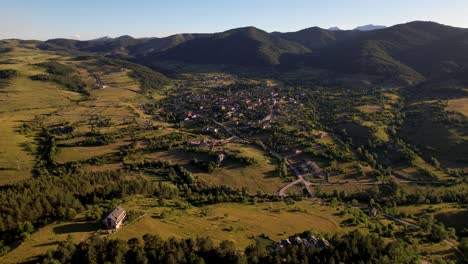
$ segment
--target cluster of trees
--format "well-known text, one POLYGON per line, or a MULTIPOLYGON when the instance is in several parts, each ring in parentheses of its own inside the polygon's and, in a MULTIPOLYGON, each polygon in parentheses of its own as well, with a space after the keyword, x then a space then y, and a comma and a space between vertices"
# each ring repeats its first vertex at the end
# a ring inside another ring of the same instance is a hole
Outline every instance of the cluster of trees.
POLYGON ((5 70, 0 70, 0 79, 11 79, 17 77, 19 73, 17 70, 11 69, 3 69, 5 70))
POLYGON ((386 264, 395 263, 409 264, 419 262, 419 256, 414 248, 401 241, 396 241, 388 243, 382 238, 375 234, 363 234, 357 231, 343 236, 335 236, 327 238, 331 245, 322 250, 312 247, 307 248, 303 245, 295 245, 287 246, 278 251, 270 251, 263 243, 257 243, 248 247, 244 250, 238 250, 235 243, 231 241, 222 241, 219 245, 215 245, 209 238, 170 239, 164 240, 158 236, 150 235, 144 235, 142 240, 136 239, 131 239, 127 241, 95 238, 88 242, 82 242, 76 245, 69 240, 62 242, 55 251, 49 253, 42 258, 42 263, 136 263, 140 264, 153 263, 256 263, 380 263, 386 264))
POLYGON ((105 133, 97 132, 96 133, 92 133, 91 137, 87 137, 84 141, 78 143, 77 145, 84 146, 102 146, 110 144, 114 142, 116 138, 114 134, 109 133, 105 133))
MULTIPOLYGON (((238 150, 233 150, 225 149, 223 153, 225 156, 225 158, 234 161, 247 165, 254 165, 258 164, 258 162, 255 158, 249 157, 242 155, 240 151, 238 150)), ((199 153, 203 153, 207 154, 212 158, 216 159, 218 155, 215 152, 201 148, 185 147, 184 150, 190 152, 199 153)), ((216 165, 216 163, 213 164, 216 165)))
MULTIPOLYGON (((137 171, 143 171, 154 174, 158 176, 164 177, 175 184, 179 191, 179 195, 187 199, 187 201, 193 205, 200 206, 200 205, 213 204, 227 202, 237 202, 241 203, 254 202, 279 201, 282 199, 276 195, 270 195, 259 193, 255 195, 249 194, 245 188, 241 190, 236 190, 226 186, 207 186, 201 183, 197 182, 191 172, 184 168, 183 166, 166 161, 142 161, 144 162, 126 164, 126 169, 137 171)), ((301 196, 294 196, 293 199, 300 200, 301 196)))
POLYGON ((189 140, 190 136, 185 134, 175 132, 170 134, 165 135, 154 138, 147 138, 148 144, 149 145, 145 148, 148 150, 154 151, 161 150, 169 150, 175 147, 182 146, 185 142, 189 140))
POLYGON ((214 172, 214 171, 217 167, 217 163, 213 161, 199 160, 195 158, 196 159, 192 159, 190 162, 191 165, 204 171, 210 173, 214 172))
POLYGON ((288 175, 288 167, 286 163, 286 159, 284 158, 279 159, 278 157, 277 162, 277 166, 276 170, 280 178, 286 178, 288 175))
POLYGON ((0 237, 7 242, 23 239, 30 228, 26 228, 30 224, 38 226, 57 220, 72 219, 77 213, 85 211, 86 207, 99 204, 136 194, 163 199, 173 199, 179 197, 179 190, 170 184, 161 182, 152 182, 144 180, 128 180, 126 174, 120 171, 107 171, 105 172, 87 172, 49 176, 44 175, 28 181, 4 187, 0 191, 0 237))
POLYGON ((161 160, 155 161, 142 161, 142 162, 126 164, 126 167, 131 170, 141 171, 142 170, 149 172, 153 172, 159 175, 164 176, 173 182, 183 184, 190 184, 194 183, 195 179, 191 172, 186 169, 182 166, 178 164, 173 164, 169 161, 161 160))
POLYGON ((88 125, 89 125, 93 128, 97 128, 110 127, 114 125, 114 123, 110 117, 97 116, 93 116, 88 119, 88 125))
POLYGON ((443 240, 450 238, 456 239, 457 238, 455 229, 451 227, 450 227, 446 229, 444 224, 441 222, 436 222, 432 215, 430 214, 424 214, 418 218, 418 226, 420 226, 424 232, 428 233, 428 239, 432 242, 440 242, 443 240))
POLYGON ((225 154, 227 158, 231 159, 244 164, 249 165, 253 165, 258 164, 258 162, 255 158, 249 157, 244 156, 240 154, 231 152, 230 151, 226 151, 225 154))
POLYGON ((83 195, 93 190, 94 186, 105 183, 118 181, 121 176, 118 172, 110 172, 106 173, 84 173, 75 175, 47 176, 44 175, 25 182, 3 187, 0 191, 0 237, 8 241, 18 238, 23 231, 21 227, 22 223, 30 222, 36 225, 40 225, 52 220, 61 219, 66 219, 70 212, 74 211, 78 212, 83 210, 83 203, 78 199, 77 195, 83 195))
POLYGON ((63 86, 72 91, 84 94, 85 95, 89 95, 89 93, 86 89, 86 84, 81 80, 80 76, 76 74, 73 68, 67 66, 62 64, 55 61, 48 62, 36 64, 38 66, 46 68, 47 74, 40 74, 29 77, 33 80, 44 81, 51 81, 59 84, 63 86))
POLYGON ((54 136, 50 132, 47 128, 43 127, 39 133, 36 138, 38 145, 36 151, 36 162, 33 170, 34 174, 39 175, 47 175, 54 171, 57 165, 55 161, 55 157, 58 152, 58 147, 54 136))
POLYGON ((339 201, 343 201, 350 202, 354 200, 364 204, 368 204, 372 201, 388 208, 393 208, 400 205, 429 204, 436 204, 450 202, 464 204, 468 203, 468 197, 466 189, 462 187, 458 188, 449 188, 427 187, 419 190, 399 184, 397 181, 390 179, 387 183, 376 186, 361 192, 350 193, 343 191, 323 192, 317 189, 316 196, 325 199, 335 199, 339 201))

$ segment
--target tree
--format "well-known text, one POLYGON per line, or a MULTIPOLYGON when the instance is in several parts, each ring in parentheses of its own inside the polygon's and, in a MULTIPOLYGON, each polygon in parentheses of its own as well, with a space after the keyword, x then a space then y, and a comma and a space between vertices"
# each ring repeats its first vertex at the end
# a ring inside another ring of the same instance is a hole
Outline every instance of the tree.
POLYGON ((463 239, 462 237, 460 244, 459 243, 459 248, 463 253, 466 259, 467 258, 468 260, 468 237, 464 237, 463 239))
POLYGON ((126 263, 147 264, 148 262, 144 249, 138 239, 134 238, 135 239, 130 239, 128 242, 129 252, 128 250, 125 256, 126 263))
POLYGON ((432 226, 430 235, 430 239, 435 242, 439 242, 448 238, 448 234, 443 224, 441 223, 439 223, 432 226))
POLYGON ((31 222, 25 222, 23 225, 23 232, 25 232, 29 234, 30 234, 34 231, 34 227, 31 222))
POLYGON ((285 158, 281 158, 278 165, 278 172, 280 177, 287 177, 287 167, 286 160, 285 158))

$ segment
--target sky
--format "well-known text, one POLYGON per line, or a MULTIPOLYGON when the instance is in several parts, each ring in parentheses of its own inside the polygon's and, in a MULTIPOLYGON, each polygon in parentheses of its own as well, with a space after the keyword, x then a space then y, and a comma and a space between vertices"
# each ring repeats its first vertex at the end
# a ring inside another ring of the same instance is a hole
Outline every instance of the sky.
POLYGON ((72 38, 84 40, 106 36, 115 37, 123 35, 130 35, 134 37, 162 37, 178 33, 196 33, 219 32, 238 27, 254 26, 269 32, 274 31, 288 32, 315 26, 326 28, 337 26, 343 29, 351 29, 361 25, 372 24, 389 26, 416 20, 432 21, 454 26, 468 28, 468 0, 265 0, 107 0, 2 0, 0 11, 0 39, 11 38, 46 40, 52 38, 72 38))

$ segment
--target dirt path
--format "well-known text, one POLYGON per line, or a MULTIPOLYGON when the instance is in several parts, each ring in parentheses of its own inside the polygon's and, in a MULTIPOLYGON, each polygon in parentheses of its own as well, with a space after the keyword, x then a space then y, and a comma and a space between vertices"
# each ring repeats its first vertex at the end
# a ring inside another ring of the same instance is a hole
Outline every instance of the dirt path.
MULTIPOLYGON (((412 227, 417 229, 421 229, 420 228, 419 226, 415 224, 404 220, 392 215, 387 214, 383 212, 381 212, 383 216, 391 220, 395 221, 404 225, 412 227)), ((461 253, 460 249, 453 243, 450 241, 446 239, 443 240, 443 241, 455 250, 460 253, 461 253)))

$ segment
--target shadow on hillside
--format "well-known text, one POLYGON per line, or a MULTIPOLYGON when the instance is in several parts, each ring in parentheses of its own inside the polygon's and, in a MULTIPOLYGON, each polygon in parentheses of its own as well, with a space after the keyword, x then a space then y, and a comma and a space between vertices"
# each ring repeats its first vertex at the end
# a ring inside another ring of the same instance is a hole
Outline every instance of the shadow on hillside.
POLYGON ((277 173, 278 172, 271 170, 273 171, 266 172, 261 174, 264 175, 264 178, 275 178, 279 177, 277 173))
POLYGON ((59 244, 59 241, 51 241, 53 242, 49 242, 36 245, 33 247, 42 247, 55 245, 59 244))
POLYGON ((65 234, 77 232, 87 232, 96 231, 100 228, 97 224, 93 223, 71 223, 69 224, 68 224, 56 227, 53 229, 54 233, 59 234, 65 234))

